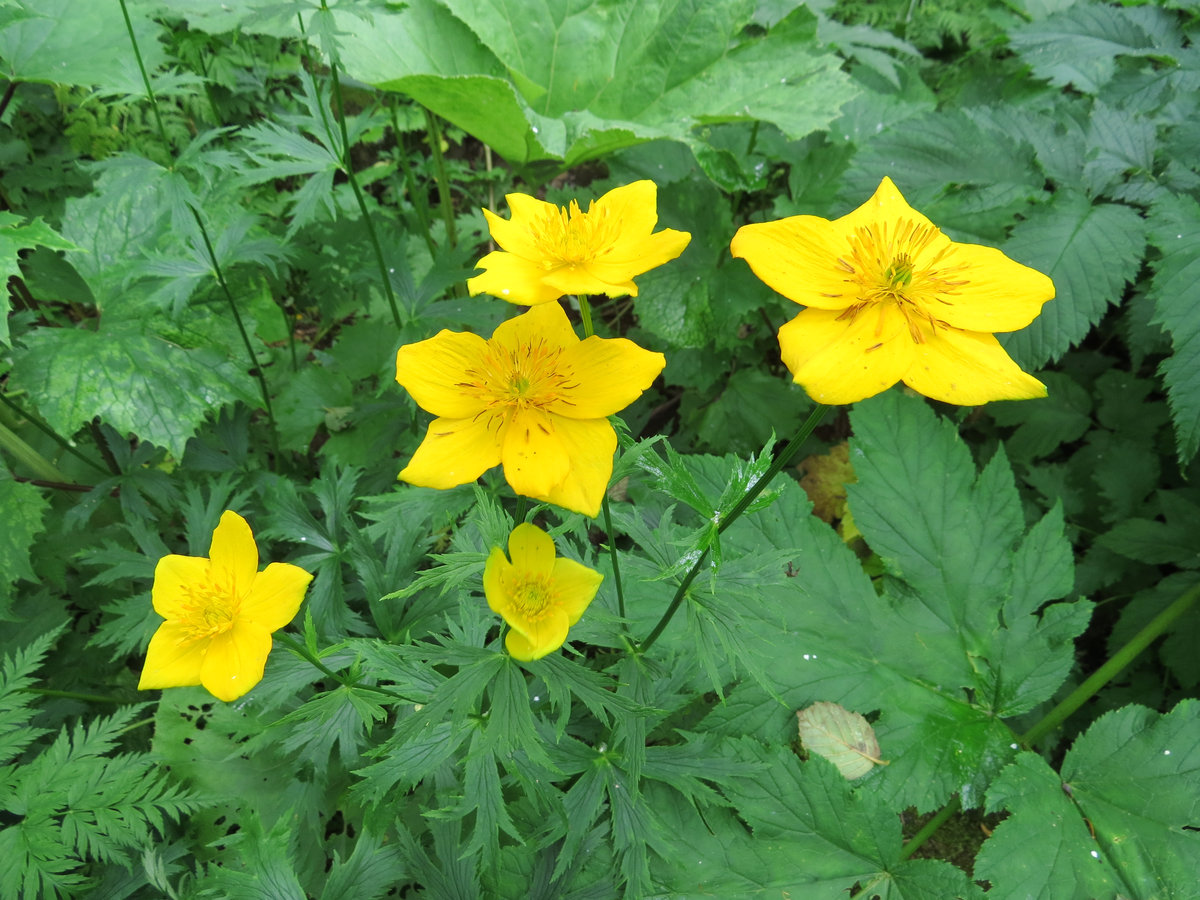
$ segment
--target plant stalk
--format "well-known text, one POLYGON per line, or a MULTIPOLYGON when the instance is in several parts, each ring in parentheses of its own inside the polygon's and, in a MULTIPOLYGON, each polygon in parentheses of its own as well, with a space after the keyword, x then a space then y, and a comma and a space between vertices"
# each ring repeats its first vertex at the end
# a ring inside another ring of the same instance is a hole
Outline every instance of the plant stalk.
POLYGON ((447 231, 447 240, 451 248, 457 247, 457 240, 449 182, 441 146, 442 132, 436 116, 427 108, 423 108, 427 124, 427 131, 431 150, 434 160, 441 208, 447 231))
MULTIPOLYGON (((768 469, 718 523, 717 530, 718 536, 739 518, 790 460, 798 448, 811 434, 830 407, 818 404, 783 451, 774 457, 768 469)), ((661 635, 679 608, 690 586, 706 562, 709 552, 707 547, 681 582, 669 606, 652 631, 640 645, 640 651, 645 652, 661 635)))
POLYGON ((26 411, 5 394, 0 393, 0 400, 8 406, 21 418, 25 419, 44 433, 57 443, 66 451, 88 465, 107 475, 108 471, 100 464, 83 454, 66 439, 37 416, 32 415, 26 411))
POLYGON ((328 667, 309 651, 307 647, 297 641, 289 634, 282 632, 275 632, 273 637, 294 654, 308 662, 320 671, 327 677, 334 680, 344 687, 363 690, 385 695, 394 700, 398 700, 405 703, 415 703, 419 701, 380 687, 358 683, 335 672, 328 667))
POLYGON ((0 424, 0 448, 10 454, 16 461, 29 469, 40 479, 53 482, 69 483, 73 481, 19 436, 2 424, 0 424))

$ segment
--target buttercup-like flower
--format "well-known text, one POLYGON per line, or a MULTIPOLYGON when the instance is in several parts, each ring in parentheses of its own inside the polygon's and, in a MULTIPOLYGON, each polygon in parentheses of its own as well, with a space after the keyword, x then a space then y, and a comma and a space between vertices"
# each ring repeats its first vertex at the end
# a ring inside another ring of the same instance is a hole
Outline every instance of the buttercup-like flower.
POLYGON ((657 186, 651 181, 643 180, 614 189, 590 204, 584 213, 575 200, 565 209, 519 192, 505 195, 513 218, 506 220, 484 209, 492 238, 503 249, 486 254, 477 265, 486 272, 466 281, 471 295, 487 293, 520 305, 534 305, 552 301, 568 294, 638 295, 632 278, 676 258, 690 242, 689 233, 668 229, 652 234, 657 221, 656 200, 657 186))
POLYGON ((510 533, 508 545, 511 563, 501 548, 493 547, 486 564, 483 580, 486 599, 491 609, 501 615, 510 628, 505 637, 506 648, 513 657, 522 661, 538 659, 560 648, 566 639, 569 627, 577 622, 593 599, 603 578, 601 574, 572 560, 556 557, 554 542, 548 534, 532 524, 521 523, 510 533))
POLYGON ((262 679, 265 663, 272 645, 271 633, 287 625, 297 613, 312 575, 294 564, 273 563, 260 573, 258 550, 249 525, 239 514, 226 510, 213 534, 209 558, 169 555, 158 561, 152 592, 154 610, 165 619, 151 639, 139 685, 139 690, 202 685, 218 699, 228 702, 241 697, 262 679))
POLYGON ((997 249, 951 241, 925 217, 911 208, 891 180, 885 177, 868 203, 834 221, 809 215, 740 227, 731 244, 732 255, 746 259, 757 276, 779 293, 807 307, 778 331, 783 361, 811 397, 824 404, 850 403, 879 393, 899 381, 928 397, 964 406, 1002 399, 1025 399, 1046 396, 1045 386, 1020 369, 992 334, 1027 327, 1054 295, 1053 282, 1040 272, 1012 261, 997 249))
POLYGON ((666 365, 662 354, 642 349, 629 340, 590 337, 580 342, 559 303, 548 303, 500 324, 489 341, 475 334, 444 331, 432 338, 399 348, 396 379, 423 409, 437 416, 400 478, 413 484, 440 489, 474 481, 487 469, 503 463, 505 477, 514 492, 592 516, 597 514, 612 471, 617 436, 607 418, 636 400, 666 365))

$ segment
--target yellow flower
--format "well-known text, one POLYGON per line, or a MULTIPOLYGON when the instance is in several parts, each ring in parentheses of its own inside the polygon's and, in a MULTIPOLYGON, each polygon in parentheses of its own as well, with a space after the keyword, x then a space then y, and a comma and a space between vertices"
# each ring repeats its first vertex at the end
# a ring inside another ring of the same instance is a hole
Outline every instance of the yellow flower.
POLYGON ((890 179, 885 177, 872 198, 854 211, 832 222, 812 215, 741 227, 732 241, 732 255, 746 259, 757 276, 779 293, 807 307, 778 331, 783 361, 811 397, 824 404, 844 404, 872 396, 901 381, 922 394, 950 403, 972 405, 1000 399, 1026 399, 1045 396, 1046 387, 1020 369, 992 334, 1025 328, 1055 294, 1049 277, 1011 260, 997 249, 951 241, 925 217, 911 208, 890 179))
POLYGON ((228 702, 241 697, 262 679, 266 659, 272 645, 271 633, 287 625, 296 614, 312 575, 295 565, 274 562, 258 572, 258 550, 249 526, 239 514, 226 510, 213 534, 209 558, 169 555, 158 561, 152 592, 154 610, 165 619, 151 639, 139 685, 139 690, 202 685, 218 699, 228 702))
POLYGON ((502 463, 506 480, 517 493, 592 516, 597 514, 612 471, 617 436, 607 418, 634 401, 654 380, 666 363, 662 354, 645 350, 628 340, 590 337, 580 342, 559 303, 544 304, 499 325, 489 341, 477 335, 444 330, 432 338, 399 348, 396 380, 407 389, 419 406, 438 417, 429 425, 425 439, 398 477, 415 485, 443 489, 474 481, 488 469, 502 463))
POLYGON ((488 253, 477 265, 487 272, 466 281, 471 295, 487 293, 520 305, 537 305, 570 294, 638 295, 632 278, 676 258, 690 242, 690 234, 670 229, 651 234, 657 222, 655 183, 645 180, 614 189, 590 204, 584 213, 575 200, 565 209, 518 192, 505 196, 513 217, 508 221, 485 209, 491 235, 502 250, 488 253))
POLYGON ((572 560, 556 557, 554 542, 548 534, 530 523, 516 525, 510 535, 508 545, 511 563, 501 548, 493 547, 486 564, 483 581, 486 598, 491 609, 501 615, 510 628, 505 637, 506 648, 513 657, 522 661, 538 659, 558 649, 565 641, 569 627, 578 621, 594 597, 603 578, 601 574, 572 560))

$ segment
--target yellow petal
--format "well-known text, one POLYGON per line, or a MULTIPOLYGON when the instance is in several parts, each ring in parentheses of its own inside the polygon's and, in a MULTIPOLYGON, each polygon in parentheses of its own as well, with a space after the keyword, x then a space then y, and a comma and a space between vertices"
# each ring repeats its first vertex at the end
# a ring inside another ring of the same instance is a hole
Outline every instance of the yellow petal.
POLYGON ((613 247, 620 247, 622 243, 640 244, 651 233, 657 223, 657 185, 651 180, 641 180, 612 189, 595 201, 587 214, 608 219, 619 224, 618 238, 613 247))
POLYGON ((940 295, 938 304, 931 304, 929 311, 936 317, 960 329, 977 332, 1011 332, 1028 326, 1041 311, 1043 305, 1055 296, 1055 288, 1050 278, 1038 271, 1009 259, 1000 250, 973 244, 954 244, 952 252, 941 261, 940 265, 962 268, 948 278, 965 282, 952 293, 940 295))
POLYGON ((510 629, 506 635, 506 648, 513 657, 521 661, 529 661, 540 658, 560 648, 566 639, 569 628, 566 613, 559 609, 549 609, 540 619, 523 623, 523 627, 519 629, 510 624, 510 629))
POLYGON ((211 639, 201 667, 201 682, 206 690, 222 701, 229 702, 241 697, 261 681, 272 643, 270 634, 265 628, 252 622, 238 620, 230 631, 215 636, 211 639))
POLYGON ((903 375, 903 381, 916 391, 935 399, 961 405, 976 405, 995 400, 1031 399, 1046 396, 1046 388, 1041 382, 1021 370, 1009 356, 993 335, 938 328, 926 342, 915 346, 913 362, 903 375))
POLYGON ((152 593, 152 603, 156 612, 166 620, 177 620, 183 618, 182 605, 189 600, 190 592, 207 581, 210 560, 206 558, 185 556, 172 554, 161 558, 156 565, 152 593))
POLYGON ((486 351, 487 342, 478 335, 441 330, 434 338, 402 346, 397 353, 396 381, 409 392, 420 407, 436 416, 457 419, 473 417, 484 409, 483 403, 475 394, 462 390, 460 384, 477 380, 467 373, 477 365, 486 351))
POLYGON ((831 405, 851 403, 879 393, 898 381, 911 364, 915 347, 906 321, 893 303, 869 305, 854 316, 839 320, 840 312, 807 308, 778 330, 783 361, 811 397, 818 402, 831 405))
POLYGON ((557 303, 545 303, 534 307, 527 312, 507 320, 499 325, 491 337, 491 344, 526 357, 531 347, 554 349, 572 347, 580 342, 562 306, 557 303))
POLYGON ((552 538, 545 531, 529 523, 520 523, 511 531, 508 546, 513 567, 521 571, 523 575, 538 577, 548 577, 555 568, 555 546, 552 538))
POLYGON ((516 493, 544 500, 556 485, 567 477, 573 462, 558 435, 560 425, 568 421, 538 410, 528 409, 514 415, 505 432, 501 455, 506 479, 516 493))
POLYGON ((546 407, 552 413, 574 419, 593 419, 615 414, 636 400, 653 382, 665 366, 665 357, 660 353, 646 350, 626 339, 603 339, 593 336, 568 348, 563 354, 561 367, 570 372, 573 387, 563 390, 562 398, 546 407))
POLYGON ((870 226, 880 222, 897 222, 908 220, 919 226, 936 228, 929 219, 909 205, 890 177, 885 176, 870 199, 848 214, 836 220, 836 224, 848 227, 851 233, 858 227, 870 226))
POLYGON ((467 279, 467 287, 472 296, 483 293, 498 297, 512 303, 532 306, 555 300, 569 292, 545 282, 544 278, 547 273, 535 260, 502 251, 495 251, 485 255, 476 265, 485 270, 484 274, 467 279))
MULTIPOLYGON (((611 251, 598 257, 587 264, 588 272, 599 281, 614 283, 629 279, 666 263, 678 257, 688 245, 691 236, 688 232, 666 229, 655 234, 627 235, 623 230, 621 238, 611 251)), ((636 285, 630 294, 637 297, 636 285)))
POLYGON ((544 232, 547 219, 558 219, 560 211, 557 206, 527 194, 513 192, 505 196, 511 215, 507 220, 487 210, 484 213, 493 240, 504 250, 526 259, 535 260, 542 258, 544 251, 538 236, 544 232))
POLYGON ((201 668, 208 645, 208 639, 189 640, 187 631, 181 623, 167 621, 162 624, 151 638, 147 651, 146 660, 138 685, 138 690, 157 689, 197 685, 201 683, 201 668))
POLYGON ((514 575, 514 568, 501 548, 493 547, 486 562, 483 579, 484 593, 490 608, 498 614, 505 616, 512 605, 512 598, 506 586, 514 575))
POLYGON ((455 419, 439 418, 430 423, 425 438, 407 465, 399 474, 400 479, 419 486, 443 489, 474 481, 488 469, 500 463, 500 442, 503 438, 502 420, 498 417, 481 416, 473 419, 455 419))
POLYGON ((569 625, 577 623, 594 598, 603 579, 602 574, 570 559, 560 558, 555 560, 552 579, 558 598, 558 605, 566 614, 569 625))
POLYGON ((572 464, 566 479, 553 487, 547 495, 535 497, 562 507, 592 517, 597 516, 612 473, 613 457, 617 444, 616 434, 607 419, 575 420, 559 418, 556 423, 556 432, 560 445, 572 464))
POLYGON ((249 591, 257 574, 259 559, 258 550, 251 530, 245 519, 235 512, 226 510, 213 534, 210 555, 212 565, 210 571, 214 581, 231 592, 232 596, 241 598, 249 591))
POLYGON ((620 296, 637 296, 637 287, 631 279, 632 275, 639 274, 642 270, 630 271, 628 267, 609 267, 607 280, 596 273, 599 267, 592 263, 580 263, 558 267, 544 274, 544 283, 559 296, 570 294, 620 296))
POLYGON ((292 621, 299 609, 307 587, 314 576, 296 565, 284 563, 272 563, 262 572, 257 575, 249 594, 243 601, 238 613, 239 617, 255 622, 270 632, 280 629, 292 621))
POLYGON ((731 255, 746 260, 757 277, 783 296, 809 307, 831 310, 844 309, 857 299, 857 285, 848 279, 850 274, 838 266, 838 259, 848 257, 850 249, 849 230, 816 216, 795 216, 780 220, 741 226, 731 242, 731 255))

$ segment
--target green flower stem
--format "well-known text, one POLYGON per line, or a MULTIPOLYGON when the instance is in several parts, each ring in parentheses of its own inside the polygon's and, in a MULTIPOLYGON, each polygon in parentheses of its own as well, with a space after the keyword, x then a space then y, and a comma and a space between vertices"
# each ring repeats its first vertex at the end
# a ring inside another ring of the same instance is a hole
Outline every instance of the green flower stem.
POLYGON ((159 134, 165 150, 169 157, 173 155, 173 149, 168 137, 157 102, 140 50, 133 28, 125 0, 119 0, 127 30, 135 57, 151 107, 159 134))
POLYGON ((961 809, 961 799, 956 795, 953 799, 925 824, 902 848, 899 857, 901 861, 909 858, 947 821, 961 809))
POLYGON ((431 233, 426 199, 417 189, 409 156, 404 140, 404 134, 399 125, 397 113, 398 97, 394 93, 390 95, 389 112, 396 143, 397 164, 403 171, 404 184, 414 211, 421 226, 423 238, 432 256, 436 254, 437 248, 431 233))
POLYGON ((6 111, 8 106, 14 95, 19 82, 15 80, 11 80, 6 89, 2 98, 0 98, 0 117, 2 117, 6 111))
POLYGON ((518 495, 514 518, 515 525, 525 523, 527 511, 527 498, 523 495, 518 495))
POLYGON ((88 702, 106 703, 122 705, 134 702, 109 696, 50 689, 28 687, 19 689, 23 692, 57 698, 73 699, 88 702))
MULTIPOLYGON (((739 518, 790 460, 798 448, 811 434, 830 407, 818 404, 783 451, 776 455, 768 469, 718 523, 717 536, 722 533, 739 518)), ((676 613, 693 581, 707 560, 708 552, 707 547, 681 582, 669 606, 654 628, 640 646, 640 651, 644 652, 655 643, 676 613)))
POLYGON ((358 689, 377 693, 405 703, 418 703, 419 701, 384 688, 371 685, 362 684, 339 674, 330 669, 305 646, 286 633, 282 632, 277 632, 272 636, 296 656, 308 662, 320 671, 327 677, 350 689, 358 689))
POLYGON ((1033 745, 1060 725, 1130 663, 1200 598, 1200 583, 1183 594, 1150 621, 1106 662, 1031 728, 1019 741, 1024 745, 1033 745))
POLYGON ((442 132, 436 116, 427 108, 423 108, 426 120, 430 147, 434 160, 441 208, 446 227, 448 244, 453 248, 457 246, 457 241, 450 187, 441 146, 442 132))
MULTIPOLYGON (((620 575, 619 554, 617 550, 607 491, 602 498, 602 509, 607 537, 607 541, 613 573, 615 588, 617 596, 619 616, 624 620, 626 613, 626 607, 622 580, 620 575)), ((581 293, 578 297, 585 337, 594 336, 594 328, 589 299, 581 293)))
POLYGON ((198 211, 193 207, 189 207, 198 227, 217 280, 227 300, 254 373, 259 385, 269 423, 274 461, 279 459, 278 431, 265 375, 254 350, 245 327, 236 302, 228 285, 218 260, 208 232, 198 211))
POLYGON ((12 456, 14 460, 28 468, 40 479, 52 482, 69 483, 73 480, 63 474, 57 467, 15 433, 0 423, 0 448, 12 456))
MULTIPOLYGON (((351 147, 348 133, 337 62, 331 57, 329 63, 333 92, 334 110, 341 137, 342 151, 342 168, 346 175, 360 210, 372 246, 395 327, 399 330, 403 327, 396 296, 392 287, 390 275, 384 256, 383 251, 361 188, 354 170, 351 155, 351 147)), ((321 0, 322 11, 327 9, 325 0, 321 0)))
POLYGON ((86 456, 40 418, 26 411, 8 396, 0 392, 0 401, 12 409, 15 414, 31 423, 57 443, 66 451, 93 468, 107 475, 108 471, 105 467, 86 456))

